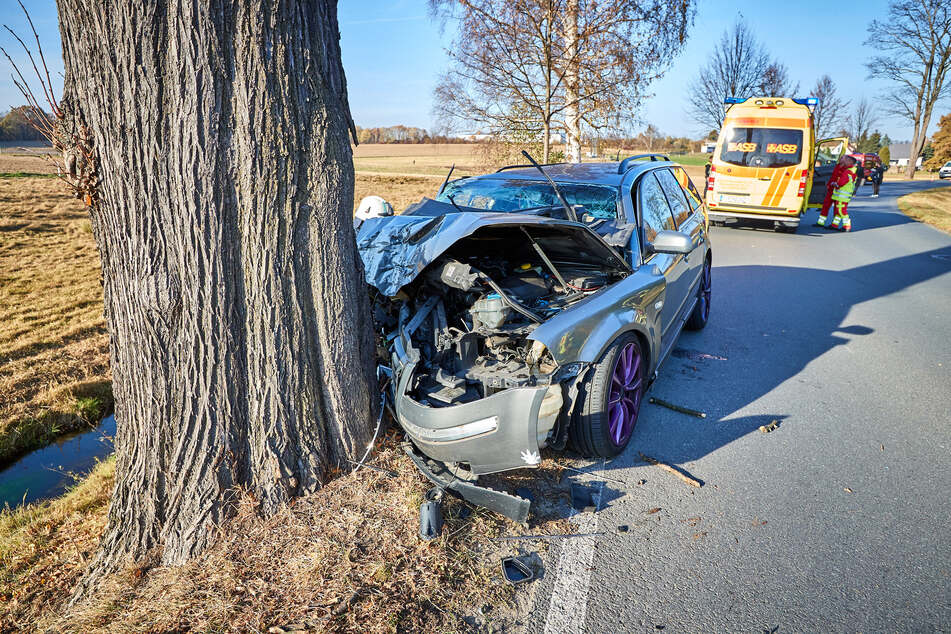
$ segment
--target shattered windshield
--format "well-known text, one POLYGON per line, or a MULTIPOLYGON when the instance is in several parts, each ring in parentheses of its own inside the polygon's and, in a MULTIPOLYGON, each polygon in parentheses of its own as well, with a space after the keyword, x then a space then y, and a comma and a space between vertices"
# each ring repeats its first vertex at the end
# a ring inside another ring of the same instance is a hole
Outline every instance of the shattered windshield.
MULTIPOLYGON (((456 205, 481 210, 503 212, 514 212, 546 207, 560 206, 561 204, 551 185, 543 181, 531 181, 520 179, 461 179, 448 184, 436 200, 449 203, 450 196, 456 205)), ((569 183, 559 183, 559 187, 570 205, 582 205, 591 216, 601 219, 612 219, 617 217, 617 189, 609 186, 569 183)))

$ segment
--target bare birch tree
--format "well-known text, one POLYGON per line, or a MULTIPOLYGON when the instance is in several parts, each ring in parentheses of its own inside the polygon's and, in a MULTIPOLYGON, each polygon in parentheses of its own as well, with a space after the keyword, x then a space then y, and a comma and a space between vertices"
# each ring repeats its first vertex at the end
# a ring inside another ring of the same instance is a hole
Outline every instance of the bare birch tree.
POLYGON ((946 0, 900 0, 891 2, 886 20, 872 22, 869 27, 867 44, 880 52, 866 64, 871 77, 888 81, 893 86, 884 96, 884 104, 889 112, 910 122, 914 128, 907 171, 909 179, 914 176, 917 159, 925 145, 934 106, 951 94, 949 75, 951 71, 951 4, 946 0))
POLYGON ((449 53, 451 66, 436 88, 435 113, 442 122, 458 129, 482 126, 495 133, 523 132, 534 125, 545 140, 545 160, 550 150, 547 140, 553 130, 566 129, 571 159, 579 160, 582 129, 620 128, 632 119, 650 83, 664 72, 684 43, 695 12, 693 1, 577 0, 430 0, 431 8, 442 18, 455 18, 460 28, 449 53))

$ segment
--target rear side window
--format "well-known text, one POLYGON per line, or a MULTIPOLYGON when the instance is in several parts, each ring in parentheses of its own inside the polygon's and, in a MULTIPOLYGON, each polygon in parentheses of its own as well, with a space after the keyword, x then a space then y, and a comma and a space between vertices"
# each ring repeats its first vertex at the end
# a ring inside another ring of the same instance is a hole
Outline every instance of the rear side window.
POLYGON ((802 152, 803 130, 764 128, 734 127, 725 129, 725 136, 720 155, 720 159, 733 165, 753 167, 776 168, 794 166, 800 163, 802 152))
POLYGON ((680 185, 668 169, 654 171, 666 195, 668 203, 673 214, 675 222, 678 227, 685 223, 693 211, 688 205, 684 192, 680 185))
POLYGON ((683 168, 679 167, 673 167, 672 171, 679 184, 684 191, 691 209, 695 210, 701 206, 702 202, 702 198, 699 192, 694 185, 683 168))
POLYGON ((652 172, 643 176, 640 184, 639 195, 645 241, 651 244, 660 230, 675 230, 676 226, 668 205, 667 199, 660 184, 652 172))

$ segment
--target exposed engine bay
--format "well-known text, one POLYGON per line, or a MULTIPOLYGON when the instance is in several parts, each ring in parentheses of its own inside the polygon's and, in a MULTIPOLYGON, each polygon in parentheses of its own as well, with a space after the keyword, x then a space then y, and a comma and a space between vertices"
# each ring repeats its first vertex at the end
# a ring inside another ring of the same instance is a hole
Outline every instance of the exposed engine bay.
MULTIPOLYGON (((587 245, 559 227, 539 226, 488 226, 453 244, 395 297, 397 309, 388 321, 419 355, 413 377, 406 382, 404 394, 420 405, 431 408, 443 408, 477 401, 511 388, 551 385, 562 379, 558 367, 543 344, 527 339, 537 325, 626 275, 626 270, 606 264, 602 253, 592 253, 587 245)), ((559 388, 538 414, 538 442, 541 447, 555 423, 563 402, 559 388)))

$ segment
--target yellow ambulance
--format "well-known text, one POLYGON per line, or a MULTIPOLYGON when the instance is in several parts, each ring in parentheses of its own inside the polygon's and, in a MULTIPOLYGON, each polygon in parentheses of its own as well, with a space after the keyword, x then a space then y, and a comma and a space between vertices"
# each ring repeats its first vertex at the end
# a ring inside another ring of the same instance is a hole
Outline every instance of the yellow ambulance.
POLYGON ((724 102, 729 104, 712 159, 706 190, 706 200, 711 221, 717 224, 743 219, 755 219, 773 222, 777 231, 795 230, 807 208, 821 206, 825 191, 825 186, 838 159, 848 151, 848 139, 843 137, 815 141, 813 110, 819 101, 813 97, 801 99, 753 97, 748 99, 728 98, 724 102))

